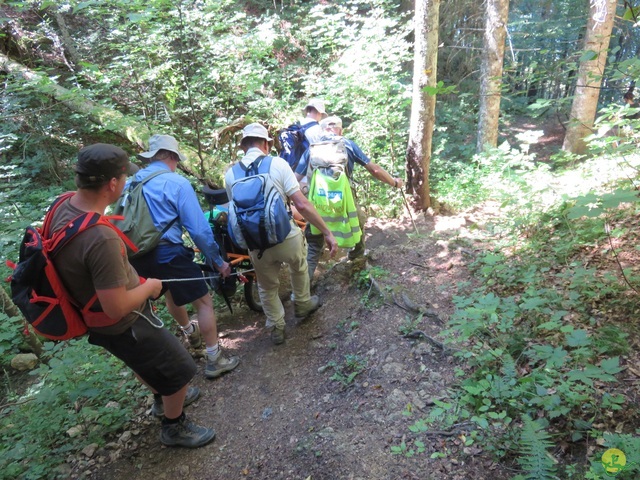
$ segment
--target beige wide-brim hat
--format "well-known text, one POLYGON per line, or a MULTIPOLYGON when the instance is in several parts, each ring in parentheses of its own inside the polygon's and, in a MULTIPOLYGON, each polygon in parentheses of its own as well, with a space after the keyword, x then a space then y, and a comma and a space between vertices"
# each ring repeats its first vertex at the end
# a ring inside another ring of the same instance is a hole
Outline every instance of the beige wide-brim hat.
POLYGON ((325 116, 327 115, 325 107, 325 102, 319 99, 311 99, 304 108, 305 111, 307 107, 311 107, 315 109, 320 113, 325 116))
POLYGON ((274 140, 270 137, 269 137, 267 129, 262 125, 258 123, 251 123, 243 128, 242 133, 242 140, 249 137, 254 138, 259 138, 264 139, 268 141, 274 140))
POLYGON ((151 159, 157 154, 159 150, 167 150, 177 154, 181 162, 182 161, 186 161, 186 157, 181 153, 178 147, 178 143, 174 137, 167 135, 154 134, 149 141, 149 151, 138 154, 137 157, 143 159, 151 159))

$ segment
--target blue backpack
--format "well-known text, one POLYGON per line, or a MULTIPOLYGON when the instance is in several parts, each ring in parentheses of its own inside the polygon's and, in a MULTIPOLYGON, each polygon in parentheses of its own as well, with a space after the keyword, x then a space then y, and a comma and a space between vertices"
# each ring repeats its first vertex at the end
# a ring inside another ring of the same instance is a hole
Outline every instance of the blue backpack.
POLYGON ((294 171, 298 164, 302 155, 309 147, 309 143, 305 136, 306 130, 311 127, 319 123, 314 121, 304 125, 302 125, 298 122, 287 127, 279 131, 278 136, 280 147, 279 156, 285 160, 294 171))
POLYGON ((284 203, 281 195, 275 186, 269 174, 272 157, 268 156, 260 156, 247 167, 240 162, 233 166, 234 182, 231 188, 231 198, 229 206, 229 216, 228 229, 229 235, 233 242, 241 248, 249 250, 258 250, 259 260, 265 250, 283 242, 291 230, 290 213, 284 203))

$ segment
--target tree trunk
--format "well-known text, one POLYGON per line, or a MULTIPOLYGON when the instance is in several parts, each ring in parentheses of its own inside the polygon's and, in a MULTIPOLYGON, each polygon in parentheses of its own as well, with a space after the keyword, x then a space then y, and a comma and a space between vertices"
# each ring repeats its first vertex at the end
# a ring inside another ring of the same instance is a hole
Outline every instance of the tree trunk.
POLYGON ((603 74, 614 20, 616 5, 616 0, 596 0, 591 4, 585 37, 583 59, 580 63, 577 79, 577 83, 568 126, 563 145, 563 150, 576 154, 584 154, 587 148, 584 138, 592 133, 603 74))
POLYGON ((506 25, 508 18, 509 0, 486 0, 484 45, 481 68, 481 85, 477 144, 476 151, 481 153, 486 146, 497 147, 498 138, 501 95, 502 77, 506 30, 506 25))
MULTIPOLYGON (((147 142, 151 134, 147 126, 112 109, 97 104, 75 92, 65 89, 47 77, 32 70, 19 63, 12 60, 0 52, 0 70, 22 78, 31 85, 33 89, 51 97, 58 101, 74 112, 85 115, 88 120, 122 137, 135 145, 141 150, 146 150, 147 142)), ((221 188, 208 180, 196 174, 191 167, 193 159, 198 158, 198 153, 192 148, 185 145, 180 145, 181 152, 187 157, 188 163, 180 162, 178 166, 181 170, 213 188, 221 188)))
POLYGON ((57 84, 49 78, 34 71, 0 53, 0 70, 15 75, 24 79, 36 90, 54 98, 72 111, 86 115, 87 119, 102 126, 108 130, 122 136, 139 147, 144 149, 145 142, 150 136, 148 129, 139 125, 135 120, 127 118, 122 114, 109 108, 101 106, 57 84))
POLYGON ((73 66, 77 68, 80 65, 81 59, 75 47, 75 44, 70 34, 63 16, 57 9, 55 6, 51 8, 54 17, 59 28, 63 43, 63 46, 67 53, 70 61, 73 66))
POLYGON ((415 24, 415 43, 412 105, 409 140, 407 151, 407 191, 414 195, 415 206, 416 210, 424 210, 430 207, 429 172, 433 130, 435 122, 435 107, 436 97, 425 92, 424 87, 436 87, 436 81, 439 15, 440 0, 416 0, 414 20, 415 24))

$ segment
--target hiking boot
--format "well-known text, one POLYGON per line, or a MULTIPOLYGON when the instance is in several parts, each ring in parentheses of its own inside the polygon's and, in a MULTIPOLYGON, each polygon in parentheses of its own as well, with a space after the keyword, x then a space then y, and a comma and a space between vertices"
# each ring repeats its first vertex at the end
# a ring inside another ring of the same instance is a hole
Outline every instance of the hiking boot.
POLYGON ((348 259, 350 260, 354 260, 358 258, 363 256, 365 253, 365 249, 363 245, 359 244, 348 252, 348 259))
POLYGON ((186 334, 190 345, 192 348, 197 349, 202 346, 202 337, 198 323, 195 319, 190 322, 194 327, 194 331, 190 334, 186 334))
MULTIPOLYGON (((185 407, 189 405, 195 401, 199 398, 201 393, 199 388, 194 386, 189 386, 187 391, 183 405, 185 407)), ((161 396, 158 400, 154 400, 151 410, 151 414, 157 417, 161 417, 164 416, 164 407, 161 396)))
POLYGON ((279 345, 285 342, 285 329, 283 325, 283 327, 279 327, 275 326, 271 331, 271 340, 274 345, 279 345))
POLYGON ((219 350, 218 354, 214 358, 208 357, 207 364, 205 370, 205 377, 211 379, 218 377, 224 373, 232 370, 238 366, 239 362, 239 357, 226 357, 222 354, 222 350, 219 350))
POLYGON ((189 421, 184 413, 179 422, 172 424, 163 424, 161 432, 160 440, 163 445, 170 446, 178 446, 188 448, 197 448, 203 446, 212 441, 215 437, 215 432, 213 429, 197 425, 189 421))
POLYGON ((297 302, 294 306, 294 315, 296 320, 302 320, 306 318, 311 314, 317 310, 322 304, 319 299, 320 298, 316 295, 310 297, 310 300, 304 305, 299 305, 297 302))

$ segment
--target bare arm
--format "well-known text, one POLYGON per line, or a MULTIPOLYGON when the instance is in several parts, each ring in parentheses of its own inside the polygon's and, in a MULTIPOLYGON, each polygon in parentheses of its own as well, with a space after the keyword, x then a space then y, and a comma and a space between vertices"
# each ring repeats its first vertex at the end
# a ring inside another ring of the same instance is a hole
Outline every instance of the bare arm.
POLYGON ((323 233, 325 241, 330 251, 331 257, 333 257, 337 251, 337 243, 333 235, 323 220, 314 207, 302 193, 302 192, 298 190, 290 197, 297 211, 310 223, 323 233))
POLYGON ((105 314, 113 319, 120 319, 140 307, 148 298, 155 298, 159 296, 162 290, 162 282, 157 279, 147 279, 145 282, 130 290, 126 290, 125 286, 111 289, 97 290, 96 292, 102 308, 105 314))
POLYGON ((374 162, 371 162, 364 166, 370 174, 375 178, 393 187, 397 188, 401 188, 404 183, 402 179, 398 177, 394 178, 385 170, 374 162))

